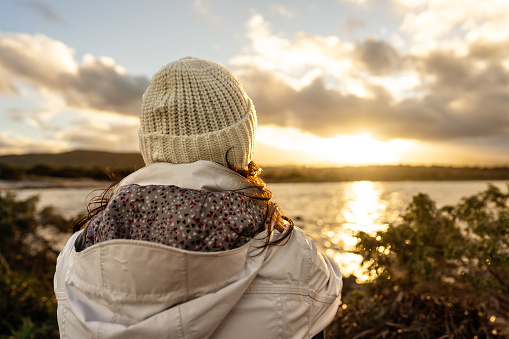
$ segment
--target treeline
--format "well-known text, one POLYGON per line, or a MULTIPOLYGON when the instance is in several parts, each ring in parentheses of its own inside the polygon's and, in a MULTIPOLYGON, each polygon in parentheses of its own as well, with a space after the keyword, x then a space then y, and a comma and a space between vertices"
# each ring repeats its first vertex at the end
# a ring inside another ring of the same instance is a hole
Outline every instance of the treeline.
POLYGON ((263 169, 263 178, 269 182, 327 182, 350 181, 360 181, 364 180, 373 181, 419 181, 442 180, 509 180, 509 167, 454 167, 432 166, 401 166, 375 166, 353 167, 325 168, 289 167, 268 167, 263 169))
MULTIPOLYGON (((314 168, 316 167, 286 166, 265 166, 261 163, 263 170, 263 178, 269 182, 327 182, 350 181, 409 181, 442 180, 509 180, 509 167, 459 167, 433 166, 385 165, 375 166, 314 168)), ((108 179, 107 167, 115 174, 122 176, 144 166, 143 159, 139 153, 118 153, 78 150, 56 154, 38 154, 6 155, 0 156, 0 180, 22 180, 30 176, 45 176, 67 178, 76 178, 81 177, 101 180, 108 179)))
POLYGON ((30 167, 18 166, 7 163, 0 163, 0 180, 24 180, 33 177, 44 177, 67 178, 88 178, 96 180, 108 180, 112 178, 120 178, 126 176, 134 170, 128 169, 121 169, 109 170, 109 169, 97 166, 91 167, 65 166, 60 166, 45 164, 38 164, 30 167))
MULTIPOLYGON (((263 167, 262 178, 268 182, 324 182, 357 181, 367 180, 372 181, 419 181, 442 180, 509 180, 509 167, 453 167, 431 166, 375 166, 353 167, 325 168, 295 167, 286 166, 282 167, 263 167)), ((51 164, 37 164, 30 166, 23 166, 0 162, 0 180, 22 180, 33 177, 82 178, 88 178, 98 180, 107 180, 112 177, 121 178, 133 172, 135 168, 110 169, 100 166, 87 167, 75 166, 62 166, 51 164)))
POLYGON ((129 168, 131 167, 140 168, 144 166, 144 162, 140 153, 120 153, 80 150, 54 154, 48 153, 43 153, 12 155, 0 155, 0 163, 7 163, 18 166, 30 167, 39 164, 44 164, 61 166, 93 167, 95 166, 113 168, 129 168))

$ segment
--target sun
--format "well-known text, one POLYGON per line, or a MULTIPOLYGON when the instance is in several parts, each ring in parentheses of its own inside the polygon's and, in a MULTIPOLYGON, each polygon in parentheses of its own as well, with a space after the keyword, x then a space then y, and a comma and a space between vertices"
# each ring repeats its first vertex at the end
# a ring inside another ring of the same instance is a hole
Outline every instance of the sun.
POLYGON ((341 136, 334 138, 321 140, 321 146, 323 155, 335 162, 344 164, 355 165, 382 164, 392 164, 402 162, 402 153, 409 148, 409 141, 405 141, 400 139, 396 139, 389 141, 380 141, 373 139, 369 133, 362 133, 364 134, 349 136, 341 136))
MULTIPOLYGON (((398 139, 394 139, 389 141, 382 141, 376 140, 368 133, 364 133, 356 135, 343 135, 333 138, 324 138, 289 127, 262 126, 258 128, 257 139, 257 143, 265 144, 280 150, 283 153, 277 154, 285 156, 285 151, 291 151, 295 154, 301 155, 300 158, 295 158, 294 162, 300 164, 316 165, 323 166, 335 164, 338 165, 350 165, 355 166, 368 165, 393 164, 404 163, 410 152, 417 146, 415 141, 398 139)), ((281 162, 289 163, 288 158, 283 161, 281 156, 281 162)))

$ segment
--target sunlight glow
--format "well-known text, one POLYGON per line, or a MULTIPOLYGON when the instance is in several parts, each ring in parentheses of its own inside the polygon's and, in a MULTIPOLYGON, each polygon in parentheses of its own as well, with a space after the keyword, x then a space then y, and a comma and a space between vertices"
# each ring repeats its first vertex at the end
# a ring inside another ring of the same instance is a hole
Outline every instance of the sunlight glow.
POLYGON ((340 163, 346 163, 354 165, 390 163, 395 163, 401 160, 398 153, 407 148, 408 142, 397 139, 391 141, 385 142, 374 140, 369 133, 359 135, 351 136, 342 136, 331 139, 324 139, 322 147, 327 153, 333 161, 340 163))
POLYGON ((339 252, 331 253, 336 261, 341 264, 346 275, 356 275, 358 283, 368 281, 371 277, 361 271, 362 256, 352 253, 358 239, 353 235, 360 230, 372 234, 375 232, 387 229, 388 225, 381 220, 387 206, 380 197, 381 191, 377 184, 369 181, 351 182, 346 188, 345 196, 347 203, 339 213, 337 217, 338 222, 343 224, 343 236, 344 252, 339 252))
POLYGON ((389 164, 394 164, 401 163, 404 158, 404 153, 409 151, 410 148, 415 145, 415 141, 396 139, 389 141, 379 141, 372 138, 369 133, 351 136, 344 135, 333 138, 323 138, 307 133, 302 132, 294 128, 284 128, 272 126, 261 126, 258 128, 257 141, 264 144, 283 149, 303 152, 303 157, 306 153, 313 155, 313 159, 319 158, 330 163, 352 165, 389 164))
MULTIPOLYGON (((337 262, 340 266, 344 276, 356 275, 357 282, 366 282, 373 278, 373 274, 365 272, 363 267, 366 263, 362 264, 362 256, 353 252, 358 240, 354 233, 363 231, 373 235, 377 231, 386 230, 391 220, 387 220, 387 200, 382 198, 383 187, 381 183, 365 181, 347 183, 337 192, 343 203, 337 207, 335 220, 328 223, 321 220, 316 221, 317 228, 310 228, 306 231, 315 239, 322 239, 323 247, 319 249, 337 262)), ((388 249, 380 247, 379 251, 387 253, 388 249)))
POLYGON ((348 202, 344 209, 342 211, 342 215, 337 217, 345 220, 344 227, 356 232, 359 231, 363 231, 369 233, 373 233, 377 231, 386 229, 387 225, 380 222, 380 219, 386 209, 387 205, 380 200, 380 190, 376 188, 376 183, 368 181, 353 182, 347 187, 346 198, 348 202))

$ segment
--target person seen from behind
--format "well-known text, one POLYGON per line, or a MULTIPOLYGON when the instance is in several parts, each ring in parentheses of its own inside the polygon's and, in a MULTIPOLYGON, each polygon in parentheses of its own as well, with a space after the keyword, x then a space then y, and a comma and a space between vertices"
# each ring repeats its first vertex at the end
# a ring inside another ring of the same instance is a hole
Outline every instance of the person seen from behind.
POLYGON ((58 257, 54 285, 58 306, 57 314, 61 338, 257 338, 310 338, 323 335, 323 330, 334 318, 340 301, 342 284, 340 271, 336 263, 318 252, 312 241, 283 214, 259 175, 261 170, 253 161, 257 118, 254 105, 232 73, 217 63, 193 57, 186 57, 170 63, 156 73, 143 96, 140 119, 139 144, 146 166, 134 172, 115 185, 98 201, 99 205, 75 223, 74 233, 58 257))

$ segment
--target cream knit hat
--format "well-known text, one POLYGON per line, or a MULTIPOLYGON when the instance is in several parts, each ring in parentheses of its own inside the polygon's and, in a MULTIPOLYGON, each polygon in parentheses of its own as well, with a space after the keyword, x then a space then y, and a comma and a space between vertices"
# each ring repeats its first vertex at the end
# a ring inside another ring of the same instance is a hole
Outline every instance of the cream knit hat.
POLYGON ((252 159, 254 154, 254 142, 257 119, 254 105, 236 78, 229 70, 214 62, 193 57, 186 57, 168 64, 155 74, 143 97, 141 109, 139 134, 140 150, 146 165, 157 162, 167 162, 176 164, 189 163, 199 160, 208 160, 227 166, 226 156, 228 153, 228 161, 237 168, 244 169, 252 159))

